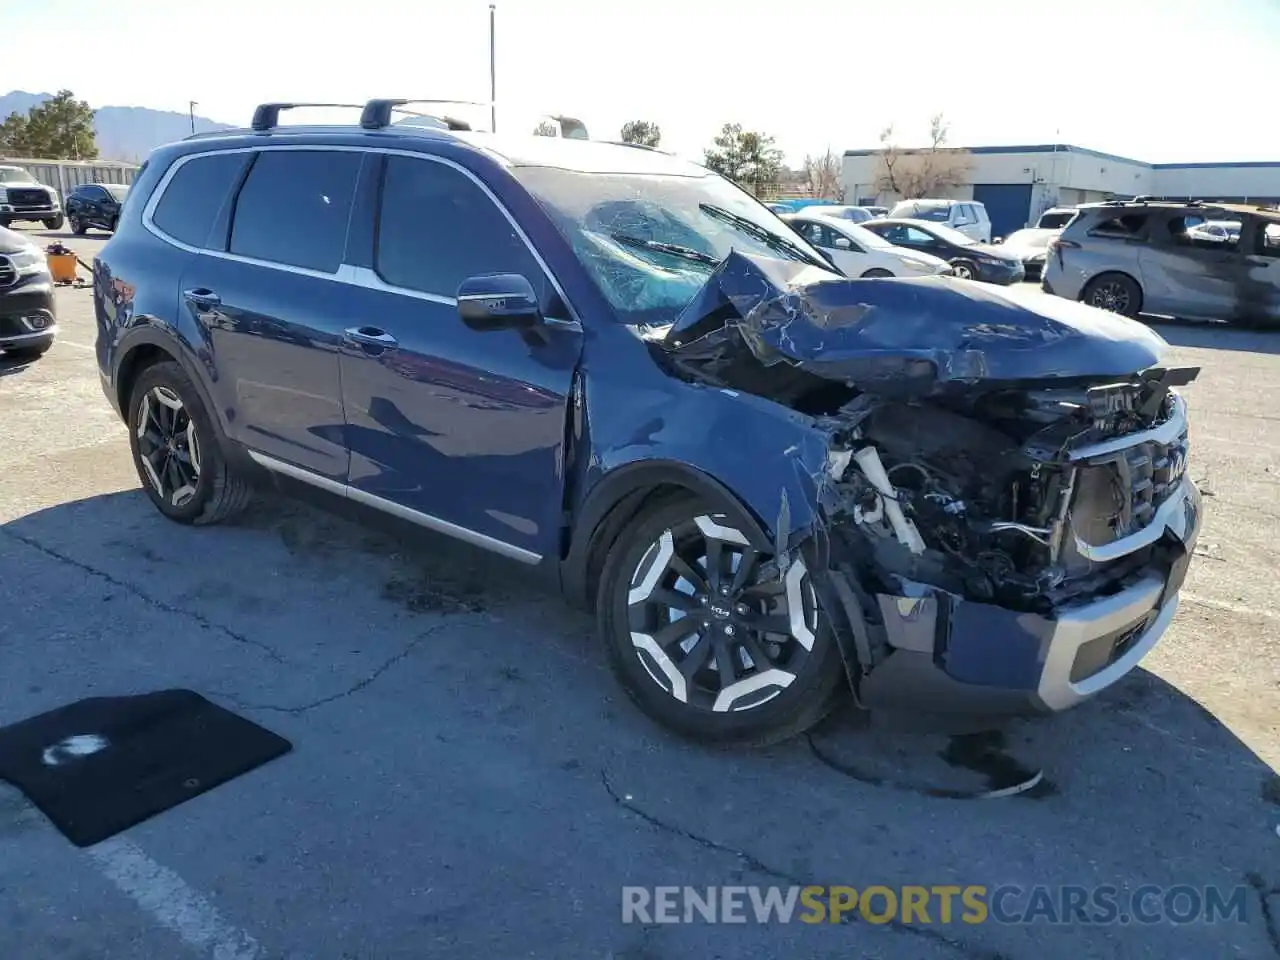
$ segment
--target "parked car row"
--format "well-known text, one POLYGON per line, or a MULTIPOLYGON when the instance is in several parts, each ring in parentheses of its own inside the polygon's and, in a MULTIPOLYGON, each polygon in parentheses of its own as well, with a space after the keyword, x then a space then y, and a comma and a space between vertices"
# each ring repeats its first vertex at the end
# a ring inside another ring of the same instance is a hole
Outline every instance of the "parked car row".
POLYGON ((48 230, 57 230, 68 224, 74 233, 82 236, 90 227, 114 232, 121 206, 130 188, 126 184, 103 183, 81 184, 72 189, 64 203, 60 201, 58 191, 37 181, 29 171, 20 166, 0 165, 0 229, 18 222, 39 222, 48 230))

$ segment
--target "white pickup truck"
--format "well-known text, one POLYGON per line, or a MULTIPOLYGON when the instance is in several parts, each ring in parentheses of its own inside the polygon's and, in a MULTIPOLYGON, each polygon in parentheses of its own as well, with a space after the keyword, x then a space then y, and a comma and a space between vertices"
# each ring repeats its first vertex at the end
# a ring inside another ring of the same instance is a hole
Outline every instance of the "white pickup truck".
POLYGON ((22 167, 10 165, 0 165, 0 228, 6 228, 16 221, 40 222, 48 229, 58 229, 63 226, 64 217, 57 191, 38 182, 31 173, 22 167))

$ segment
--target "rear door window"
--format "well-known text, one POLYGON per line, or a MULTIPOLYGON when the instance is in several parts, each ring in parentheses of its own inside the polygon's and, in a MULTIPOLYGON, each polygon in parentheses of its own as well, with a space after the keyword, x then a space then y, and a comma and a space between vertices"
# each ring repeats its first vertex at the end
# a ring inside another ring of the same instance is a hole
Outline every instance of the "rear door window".
POLYGON ((1106 216, 1089 231, 1089 236, 1125 239, 1135 239, 1145 237, 1148 227, 1149 218, 1147 214, 1132 213, 1113 216, 1106 216))
POLYGON ((258 155, 237 198, 232 221, 229 251, 234 254, 274 263, 335 274, 343 258, 354 193, 363 156, 362 152, 319 150, 264 151, 258 155))
POLYGON ((400 156, 387 156, 377 231, 375 264, 378 275, 391 285, 453 299, 463 280, 483 274, 502 273, 520 274, 530 281, 546 309, 549 292, 545 275, 510 221, 477 183, 456 169, 437 161, 400 156))
POLYGON ((195 157, 181 164, 169 180, 151 217, 154 226, 171 238, 192 247, 203 247, 218 213, 240 176, 251 155, 245 153, 221 153, 195 157))

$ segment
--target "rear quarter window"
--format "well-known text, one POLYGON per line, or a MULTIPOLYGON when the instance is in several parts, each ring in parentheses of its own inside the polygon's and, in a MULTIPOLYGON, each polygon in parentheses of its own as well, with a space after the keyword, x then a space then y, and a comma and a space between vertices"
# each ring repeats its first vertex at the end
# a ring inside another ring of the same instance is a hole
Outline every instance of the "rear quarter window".
POLYGON ((165 187, 151 217, 153 225, 173 239, 197 248, 205 245, 216 216, 233 188, 250 156, 246 153, 221 153, 195 157, 180 163, 165 187))

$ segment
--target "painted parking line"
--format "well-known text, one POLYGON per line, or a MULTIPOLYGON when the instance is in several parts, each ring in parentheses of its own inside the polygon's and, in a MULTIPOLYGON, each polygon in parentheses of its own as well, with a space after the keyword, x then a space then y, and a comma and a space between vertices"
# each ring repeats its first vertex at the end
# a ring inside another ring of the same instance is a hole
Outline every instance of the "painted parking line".
POLYGON ((92 345, 88 345, 64 339, 65 338, 57 338, 55 341, 55 345, 60 345, 69 346, 90 352, 95 352, 95 347, 92 345))
POLYGON ((173 871, 153 861, 136 845, 121 837, 114 837, 88 848, 86 852, 105 876, 154 920, 175 934, 190 947, 212 960, 258 960, 265 954, 253 938, 227 921, 210 901, 192 888, 173 871))

